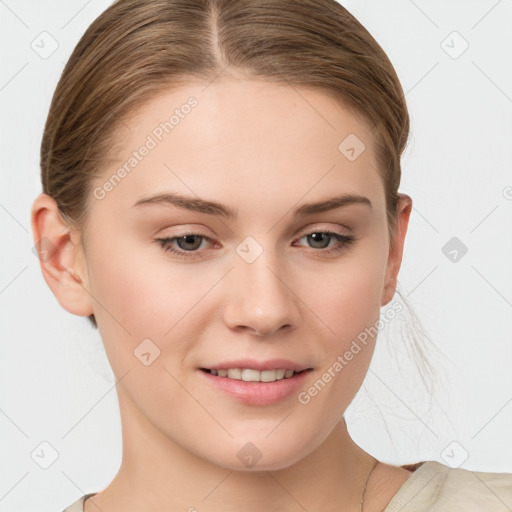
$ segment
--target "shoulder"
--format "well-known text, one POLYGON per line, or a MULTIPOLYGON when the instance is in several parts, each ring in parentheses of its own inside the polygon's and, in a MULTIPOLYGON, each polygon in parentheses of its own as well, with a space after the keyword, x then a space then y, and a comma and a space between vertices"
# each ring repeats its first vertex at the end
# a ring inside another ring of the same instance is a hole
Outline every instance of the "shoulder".
POLYGON ((84 503, 87 498, 95 494, 96 493, 88 493, 90 494, 86 494, 81 497, 76 501, 64 509, 62 512, 83 512, 84 508, 84 503))
POLYGON ((494 512, 509 512, 512 508, 512 473, 494 473, 474 471, 460 468, 452 468, 436 461, 426 461, 418 464, 403 466, 414 471, 387 505, 383 512, 419 512, 435 510, 437 512, 476 512, 492 510, 494 512))

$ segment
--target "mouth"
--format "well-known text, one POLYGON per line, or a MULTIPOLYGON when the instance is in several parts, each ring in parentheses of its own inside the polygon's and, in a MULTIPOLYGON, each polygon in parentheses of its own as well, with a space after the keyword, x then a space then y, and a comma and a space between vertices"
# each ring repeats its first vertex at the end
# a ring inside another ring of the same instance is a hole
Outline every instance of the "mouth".
POLYGON ((296 371, 289 369, 275 369, 259 371, 254 369, 244 368, 214 369, 200 368, 203 372, 222 378, 242 381, 247 382, 261 382, 266 383, 290 379, 298 375, 312 370, 311 367, 301 371, 296 371))
POLYGON ((234 367, 237 363, 224 364, 224 368, 198 368, 199 375, 204 376, 205 382, 237 402, 252 406, 266 406, 275 405, 286 400, 290 400, 306 383, 313 368, 308 368, 288 362, 284 362, 289 368, 279 368, 280 363, 276 360, 274 369, 270 362, 260 363, 247 361, 239 367, 234 367), (255 369, 254 366, 264 366, 261 370, 255 369), (242 365, 253 366, 252 368, 242 367, 242 365))

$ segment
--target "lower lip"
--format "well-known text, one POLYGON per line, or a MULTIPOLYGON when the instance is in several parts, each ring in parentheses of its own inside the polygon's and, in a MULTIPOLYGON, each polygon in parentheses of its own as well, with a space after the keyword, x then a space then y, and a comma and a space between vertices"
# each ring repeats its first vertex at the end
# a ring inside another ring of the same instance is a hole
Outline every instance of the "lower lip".
POLYGON ((248 382, 240 380, 217 376, 202 370, 198 370, 212 385, 227 393, 240 402, 251 405, 270 405, 278 403, 282 401, 298 391, 304 384, 311 370, 307 370, 296 374, 292 377, 271 382, 248 382))

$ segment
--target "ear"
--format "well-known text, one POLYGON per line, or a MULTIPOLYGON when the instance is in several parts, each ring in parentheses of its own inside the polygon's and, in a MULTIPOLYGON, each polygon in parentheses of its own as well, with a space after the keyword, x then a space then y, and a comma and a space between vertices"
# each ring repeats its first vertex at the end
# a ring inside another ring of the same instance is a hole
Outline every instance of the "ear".
POLYGON ((390 246, 387 265, 381 304, 383 306, 389 303, 392 299, 395 293, 397 282, 397 277, 401 264, 406 233, 407 231, 409 219, 412 208, 412 201, 411 197, 403 193, 399 193, 398 210, 398 223, 394 239, 390 242, 390 246))
POLYGON ((86 316, 93 314, 92 298, 88 292, 85 255, 80 244, 80 233, 76 231, 63 218, 54 199, 49 195, 42 193, 34 201, 31 211, 31 223, 34 241, 38 254, 43 277, 62 307, 72 314, 86 316))

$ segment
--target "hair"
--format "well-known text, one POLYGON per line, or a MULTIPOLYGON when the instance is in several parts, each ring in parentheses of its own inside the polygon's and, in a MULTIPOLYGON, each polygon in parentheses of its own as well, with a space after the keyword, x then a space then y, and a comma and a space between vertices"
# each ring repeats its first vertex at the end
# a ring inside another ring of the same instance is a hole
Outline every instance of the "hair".
MULTIPOLYGON (((63 71, 53 96, 41 143, 41 172, 43 191, 55 199, 62 217, 85 233, 92 178, 100 176, 115 144, 118 128, 126 118, 161 92, 195 81, 211 82, 220 75, 245 77, 314 88, 331 96, 366 122, 373 135, 374 149, 385 192, 389 239, 394 243, 398 221, 398 189, 401 178, 401 158, 409 136, 410 120, 403 90, 392 64, 384 51, 360 22, 335 0, 117 0, 92 22, 75 47, 63 71)), ((413 337, 413 347, 428 371, 432 371, 417 340, 413 337)), ((88 320, 97 328, 96 318, 92 314, 88 320)))

